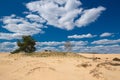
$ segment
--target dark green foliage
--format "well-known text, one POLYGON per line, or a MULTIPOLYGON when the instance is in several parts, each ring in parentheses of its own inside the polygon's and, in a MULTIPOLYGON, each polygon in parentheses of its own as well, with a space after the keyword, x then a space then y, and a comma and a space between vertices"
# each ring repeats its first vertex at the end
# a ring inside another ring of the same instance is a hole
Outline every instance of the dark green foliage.
POLYGON ((34 39, 33 41, 33 38, 30 36, 23 36, 22 39, 22 41, 17 40, 19 41, 17 41, 17 45, 19 48, 12 52, 11 51, 12 54, 20 52, 31 53, 35 51, 36 50, 35 45, 36 44, 34 39))

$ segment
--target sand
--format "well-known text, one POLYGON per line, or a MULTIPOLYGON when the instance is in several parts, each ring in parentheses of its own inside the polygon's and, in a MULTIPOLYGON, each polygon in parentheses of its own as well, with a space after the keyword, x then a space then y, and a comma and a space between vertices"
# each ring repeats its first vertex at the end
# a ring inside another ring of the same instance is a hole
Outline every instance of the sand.
MULTIPOLYGON (((8 53, 0 53, 0 80, 120 80, 120 62, 118 61, 113 61, 112 59, 116 57, 119 58, 120 58, 120 54, 96 54, 94 55, 95 57, 99 57, 101 59, 94 60, 85 58, 71 57, 40 57, 22 56, 21 54, 13 55, 12 56, 8 53), (118 65, 115 65, 116 64, 118 65)), ((94 56, 92 55, 94 54, 80 54, 90 58, 94 56)))

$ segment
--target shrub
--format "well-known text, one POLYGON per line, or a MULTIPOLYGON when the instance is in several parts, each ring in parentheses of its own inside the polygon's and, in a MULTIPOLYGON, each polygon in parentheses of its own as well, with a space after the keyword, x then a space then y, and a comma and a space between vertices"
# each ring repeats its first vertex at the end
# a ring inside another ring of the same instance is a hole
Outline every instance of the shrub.
POLYGON ((35 45, 36 44, 34 39, 30 36, 22 36, 22 41, 18 40, 17 43, 17 45, 19 48, 12 52, 11 51, 12 54, 22 52, 20 51, 27 53, 31 53, 35 51, 36 50, 35 45))

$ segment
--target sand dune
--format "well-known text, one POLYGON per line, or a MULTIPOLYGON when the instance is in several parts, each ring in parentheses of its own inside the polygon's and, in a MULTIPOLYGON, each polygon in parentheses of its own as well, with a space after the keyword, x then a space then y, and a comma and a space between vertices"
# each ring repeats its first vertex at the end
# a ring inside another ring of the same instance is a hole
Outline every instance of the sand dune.
POLYGON ((92 57, 93 57, 93 54, 80 54, 88 57, 89 57, 87 60, 87 58, 69 57, 38 57, 24 56, 20 54, 10 56, 12 55, 9 54, 1 53, 0 56, 0 80, 120 80, 120 62, 118 61, 113 61, 112 59, 116 57, 119 58, 120 58, 120 54, 95 54, 95 57, 99 57, 100 58, 96 60, 88 59, 92 57))

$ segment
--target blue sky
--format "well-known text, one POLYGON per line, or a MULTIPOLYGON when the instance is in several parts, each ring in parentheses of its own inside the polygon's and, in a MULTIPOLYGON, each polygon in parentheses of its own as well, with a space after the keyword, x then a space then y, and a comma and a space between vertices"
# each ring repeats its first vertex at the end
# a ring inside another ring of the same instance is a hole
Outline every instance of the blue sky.
POLYGON ((0 0, 0 48, 0 52, 8 52, 12 51, 17 48, 16 44, 16 40, 21 38, 22 35, 31 35, 37 42, 37 46, 36 44, 37 51, 41 51, 45 49, 48 49, 60 51, 64 51, 64 42, 70 40, 73 46, 73 51, 76 52, 88 52, 109 53, 120 53, 120 32, 119 28, 120 24, 120 20, 119 22, 120 16, 119 17, 120 12, 119 10, 120 4, 119 6, 120 1, 116 1, 112 0, 111 1, 107 0, 89 0, 91 1, 85 0, 11 0, 13 1, 7 0, 0 0))

